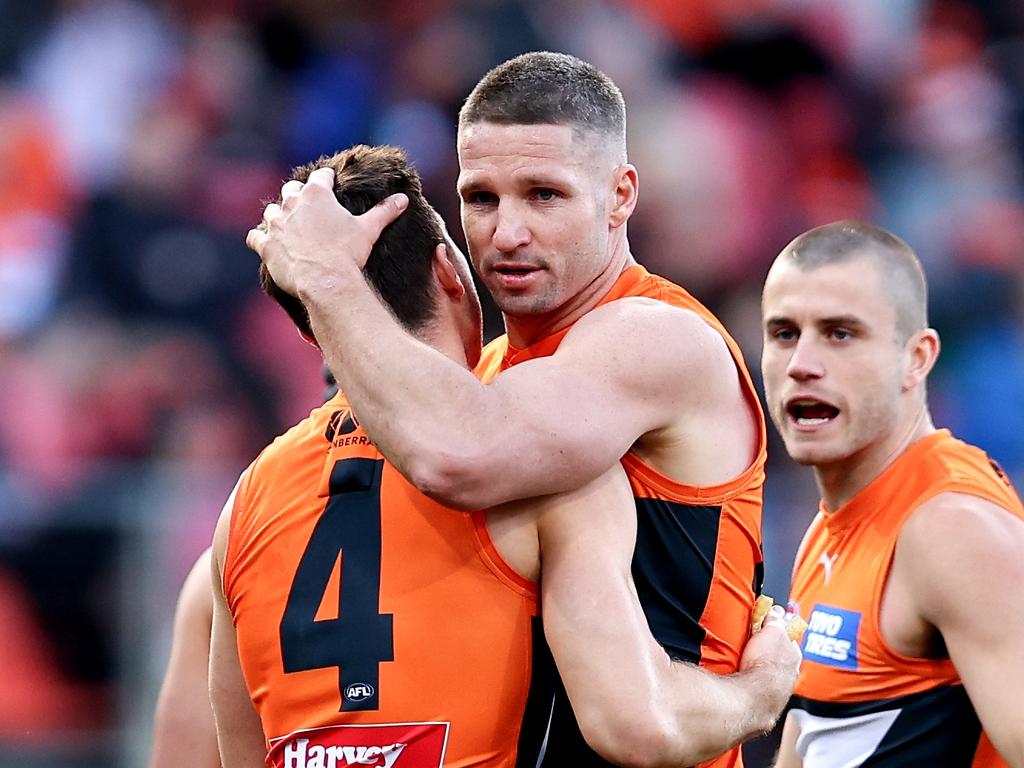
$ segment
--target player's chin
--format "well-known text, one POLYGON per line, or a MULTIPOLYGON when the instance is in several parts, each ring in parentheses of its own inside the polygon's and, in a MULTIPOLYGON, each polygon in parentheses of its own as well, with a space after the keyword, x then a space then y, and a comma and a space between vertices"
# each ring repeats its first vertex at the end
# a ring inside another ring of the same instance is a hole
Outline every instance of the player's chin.
POLYGON ((544 314, 552 311, 558 307, 545 296, 525 293, 518 293, 494 292, 492 295, 500 310, 507 315, 518 316, 527 316, 544 314))
POLYGON ((831 457, 831 452, 824 446, 815 443, 802 436, 783 435, 783 441, 788 455, 795 463, 806 466, 810 466, 828 463, 831 457))

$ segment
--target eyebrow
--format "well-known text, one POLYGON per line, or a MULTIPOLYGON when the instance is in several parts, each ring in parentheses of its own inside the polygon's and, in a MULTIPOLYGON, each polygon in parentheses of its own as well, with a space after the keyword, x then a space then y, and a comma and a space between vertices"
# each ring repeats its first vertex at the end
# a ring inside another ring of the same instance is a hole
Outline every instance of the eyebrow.
MULTIPOLYGON (((821 327, 847 326, 859 329, 865 329, 870 326, 856 315, 838 315, 825 317, 815 320, 814 325, 821 327)), ((788 325, 796 325, 796 322, 789 317, 776 315, 768 318, 764 321, 765 327, 773 328, 788 325)))
MULTIPOLYGON (((556 175, 532 175, 517 179, 516 183, 528 188, 541 187, 556 187, 564 189, 572 189, 573 185, 570 180, 556 175)), ((457 182, 456 187, 459 194, 487 189, 489 185, 478 178, 471 177, 467 182, 457 182)))
POLYGON ((856 316, 847 314, 823 318, 817 321, 817 325, 826 327, 841 326, 846 326, 863 329, 868 327, 868 323, 856 316))
POLYGON ((470 192, 479 190, 484 186, 480 181, 474 180, 465 182, 457 181, 456 187, 459 194, 466 192, 470 192))
POLYGON ((555 176, 529 176, 522 179, 522 182, 529 187, 544 187, 551 186, 566 187, 571 185, 566 179, 555 176))

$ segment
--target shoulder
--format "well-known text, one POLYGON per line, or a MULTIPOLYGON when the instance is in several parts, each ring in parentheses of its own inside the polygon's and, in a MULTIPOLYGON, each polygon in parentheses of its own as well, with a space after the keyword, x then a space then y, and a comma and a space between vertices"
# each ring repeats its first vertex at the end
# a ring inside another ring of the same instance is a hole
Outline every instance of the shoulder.
POLYGON ((911 513, 900 532, 900 542, 910 547, 917 547, 924 551, 950 553, 981 544, 999 550, 1003 549, 1019 535, 1024 534, 1024 521, 1012 512, 990 500, 968 493, 947 491, 938 494, 924 502, 911 513))
POLYGON ((609 326, 613 327, 625 325, 642 330, 672 331, 687 330, 705 331, 715 336, 720 336, 697 311, 693 309, 679 306, 647 296, 629 296, 600 305, 589 312, 578 321, 571 332, 596 326, 609 326))
POLYGON ((211 567, 212 549, 208 548, 200 554, 188 575, 181 590, 178 603, 178 611, 179 621, 183 621, 208 628, 212 614, 213 598, 211 587, 211 567))
POLYGON ((735 377, 735 364, 724 337, 697 312, 647 297, 627 297, 597 307, 578 321, 566 336, 559 351, 570 351, 601 349, 610 358, 625 361, 642 361, 647 372, 651 366, 679 373, 689 370, 718 370, 735 377))
POLYGON ((994 502, 967 493, 943 492, 921 504, 904 523, 898 538, 897 555, 922 614, 940 625, 945 614, 957 610, 957 602, 1008 583, 1024 583, 1024 520, 994 502))
POLYGON ((266 445, 243 474, 239 496, 240 500, 246 499, 253 488, 275 483, 294 474, 301 468, 310 466, 310 456, 323 454, 329 446, 334 434, 345 420, 351 419, 351 409, 346 401, 339 395, 313 410, 306 418, 295 424, 266 445))
POLYGON ((242 472, 221 509, 215 528, 211 549, 205 553, 208 565, 207 571, 210 572, 209 563, 211 559, 215 565, 217 573, 221 574, 223 581, 228 554, 230 532, 235 520, 234 513, 237 499, 240 491, 247 485, 253 474, 256 465, 260 457, 256 458, 252 464, 242 472))
POLYGON ((325 403, 313 409, 307 417, 296 423, 274 439, 263 451, 264 456, 275 456, 282 451, 286 451, 305 441, 318 439, 322 439, 326 431, 340 415, 352 411, 348 403, 340 394, 325 403))

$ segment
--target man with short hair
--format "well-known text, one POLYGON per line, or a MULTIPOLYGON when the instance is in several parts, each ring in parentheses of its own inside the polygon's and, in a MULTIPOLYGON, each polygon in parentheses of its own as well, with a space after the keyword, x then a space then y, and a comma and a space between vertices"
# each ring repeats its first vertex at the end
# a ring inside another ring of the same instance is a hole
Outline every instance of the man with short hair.
POLYGON ((1024 766, 1024 719, 1020 702, 1024 674, 1024 508, 1006 476, 984 452, 934 427, 927 403, 926 381, 939 353, 939 335, 927 325, 926 283, 921 265, 909 245, 890 233, 866 223, 844 221, 810 230, 789 243, 772 265, 763 290, 763 373, 768 407, 792 459, 813 468, 823 500, 796 557, 790 606, 808 618, 802 669, 784 729, 778 767, 899 766, 1024 766))
MULTIPOLYGON (((770 725, 788 696, 800 654, 785 636, 779 608, 769 627, 751 639, 735 674, 718 676, 673 660, 653 641, 629 575, 637 521, 628 480, 617 464, 595 481, 575 491, 466 515, 443 507, 417 491, 383 457, 343 392, 268 447, 242 476, 218 524, 214 545, 215 608, 211 682, 224 768, 253 764, 269 746, 271 765, 297 767, 369 759, 413 765, 535 765, 558 756, 544 750, 546 735, 566 728, 550 705, 539 720, 532 705, 543 692, 529 682, 531 670, 550 671, 543 654, 530 646, 542 553, 544 578, 540 584, 547 637, 584 735, 601 755, 614 762, 642 765, 691 764, 713 756, 770 725)), ((465 369, 479 358, 481 316, 467 265, 422 195, 417 178, 397 149, 358 147, 299 170, 286 193, 325 164, 334 170, 332 195, 358 214, 397 189, 408 197, 409 209, 375 244, 364 275, 395 318, 422 342, 465 369)), ((306 334, 313 333, 303 304, 280 292, 266 272, 262 283, 306 334)))
MULTIPOLYGON (((303 300, 330 366, 377 446, 417 488, 453 507, 471 509, 580 488, 622 462, 635 500, 637 535, 631 568, 645 616, 656 639, 671 656, 721 674, 735 673, 746 640, 754 597, 760 590, 762 567, 760 522, 765 446, 764 416, 738 347, 718 321, 685 290, 645 271, 631 255, 626 229, 637 200, 638 172, 627 161, 624 100, 614 82, 590 65, 569 55, 543 52, 519 56, 491 70, 474 89, 458 117, 461 213, 471 261, 503 313, 508 334, 487 347, 474 375, 405 332, 368 286, 361 271, 373 243, 387 223, 401 219, 404 198, 392 198, 363 216, 353 216, 333 200, 330 171, 316 171, 302 188, 283 190, 283 204, 267 206, 263 224, 247 238, 282 288, 303 300)), ((590 758, 578 733, 570 726, 541 730, 534 750, 576 766, 590 758)), ((551 676, 533 687, 544 692, 539 717, 557 724, 573 722, 568 701, 551 676)), ((739 765, 738 748, 713 763, 717 766, 739 765)))

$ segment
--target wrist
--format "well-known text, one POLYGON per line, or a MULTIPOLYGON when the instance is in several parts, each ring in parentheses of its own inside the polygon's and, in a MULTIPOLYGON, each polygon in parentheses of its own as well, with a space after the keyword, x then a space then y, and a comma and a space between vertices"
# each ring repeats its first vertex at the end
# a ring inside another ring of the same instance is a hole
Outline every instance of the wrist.
POLYGON ((333 304, 337 299, 368 292, 370 288, 361 269, 355 263, 342 258, 328 271, 324 271, 308 281, 296 285, 297 296, 308 309, 333 304))
POLYGON ((738 675, 745 678, 743 688, 746 698, 747 711, 750 715, 750 727, 757 734, 764 734, 772 729, 789 700, 792 688, 788 677, 778 665, 767 662, 759 662, 750 666, 738 675))

